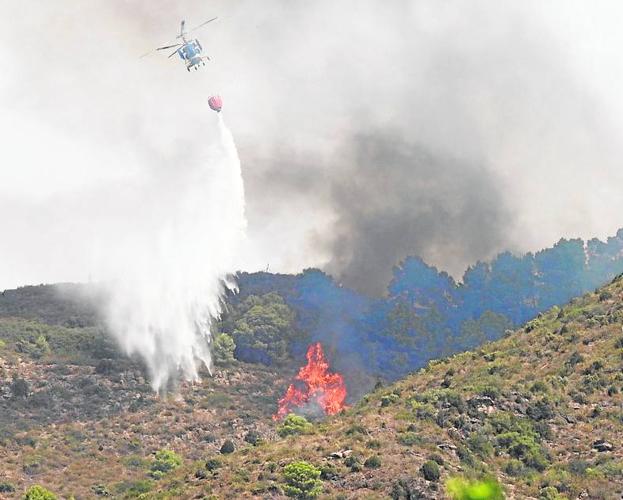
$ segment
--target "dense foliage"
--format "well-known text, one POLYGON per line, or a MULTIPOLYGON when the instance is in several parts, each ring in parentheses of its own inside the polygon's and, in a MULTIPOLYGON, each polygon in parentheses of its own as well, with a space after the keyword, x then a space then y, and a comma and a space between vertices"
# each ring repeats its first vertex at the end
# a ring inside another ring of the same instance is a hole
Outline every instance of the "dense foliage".
POLYGON ((150 467, 150 476, 155 479, 159 479, 163 477, 168 473, 177 468, 182 464, 182 460, 180 456, 174 452, 170 450, 163 449, 156 452, 155 458, 150 467))
POLYGON ((58 497, 48 490, 43 487, 38 485, 34 485, 34 486, 29 487, 24 496, 24 500, 56 500, 58 497))
MULTIPOLYGON (((221 332, 227 335, 234 342, 234 354, 237 360, 249 362, 260 362, 265 364, 282 363, 289 359, 291 345, 302 337, 295 323, 295 314, 282 297, 276 293, 268 293, 260 296, 251 295, 241 302, 231 307, 223 316, 220 327, 221 332)), ((220 348, 224 342, 221 334, 216 338, 220 348)))
POLYGON ((299 461, 288 464, 284 468, 284 476, 285 482, 284 491, 288 496, 303 500, 317 498, 322 492, 322 482, 320 479, 321 471, 313 465, 303 461, 299 461))
MULTIPOLYGON (((241 293, 228 296, 226 310, 216 329, 213 346, 215 362, 222 366, 231 365, 234 360, 278 366, 302 359, 307 345, 312 342, 322 342, 333 368, 344 375, 355 396, 371 388, 377 379, 394 380, 424 365, 431 359, 463 351, 502 337, 507 330, 515 328, 554 305, 560 305, 605 283, 623 271, 623 229, 605 242, 594 239, 584 243, 581 239, 561 240, 551 248, 519 256, 504 252, 488 263, 479 262, 470 267, 459 282, 416 257, 409 257, 396 267, 385 297, 370 298, 341 285, 321 271, 309 269, 298 275, 284 275, 264 273, 241 273, 238 278, 241 293)), ((77 285, 27 287, 5 291, 0 298, 0 343, 33 359, 44 359, 59 353, 89 362, 93 359, 114 360, 101 362, 100 369, 113 373, 121 358, 117 348, 97 323, 93 305, 97 298, 97 290, 77 285), (35 321, 9 319, 17 316, 35 321)))
MULTIPOLYGON (((345 373, 349 383, 359 370, 392 380, 424 365, 428 360, 476 347, 484 342, 501 338, 507 330, 515 328, 546 310, 602 285, 623 271, 623 229, 605 242, 594 239, 584 243, 581 239, 560 240, 554 247, 521 256, 503 253, 488 263, 478 262, 464 273, 462 284, 416 257, 409 257, 395 268, 386 297, 376 299, 365 297, 339 285, 330 277, 317 270, 308 270, 297 276, 260 274, 240 274, 241 300, 243 304, 257 294, 273 292, 280 295, 296 314, 296 327, 310 335, 310 341, 319 341, 333 348, 338 355, 331 360, 337 370, 345 373)), ((247 322, 242 329, 248 339, 259 331, 247 322)), ((298 354, 296 342, 290 340, 293 353, 298 354)), ((253 360, 261 360, 262 356, 255 352, 253 360)), ((288 348, 280 344, 279 351, 284 353, 288 348)), ((255 346, 262 350, 261 341, 255 346)))

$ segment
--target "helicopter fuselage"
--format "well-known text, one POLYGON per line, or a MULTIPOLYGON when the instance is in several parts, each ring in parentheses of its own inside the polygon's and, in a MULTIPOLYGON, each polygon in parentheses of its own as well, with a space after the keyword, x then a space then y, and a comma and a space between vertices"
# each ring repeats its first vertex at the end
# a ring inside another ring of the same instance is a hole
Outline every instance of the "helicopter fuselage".
POLYGON ((202 47, 199 41, 195 39, 188 41, 184 39, 183 44, 177 51, 180 58, 186 62, 186 67, 189 72, 191 68, 195 67, 196 70, 199 65, 205 65, 204 59, 201 55, 202 47))

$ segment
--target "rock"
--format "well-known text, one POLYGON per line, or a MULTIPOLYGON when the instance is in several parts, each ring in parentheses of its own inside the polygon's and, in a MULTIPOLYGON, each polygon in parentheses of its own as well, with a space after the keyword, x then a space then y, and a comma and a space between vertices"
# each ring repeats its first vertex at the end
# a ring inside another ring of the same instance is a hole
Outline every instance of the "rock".
POLYGON ((605 452, 612 451, 614 446, 610 443, 602 439, 599 440, 596 440, 593 444, 593 448, 599 452, 605 452))
POLYGON ((450 443, 440 443, 437 445, 439 449, 445 450, 449 450, 453 451, 457 449, 458 448, 454 445, 450 443))
POLYGON ((329 455, 329 458, 336 459, 346 458, 352 454, 352 450, 348 449, 344 449, 346 450, 342 450, 335 452, 334 452, 329 455))

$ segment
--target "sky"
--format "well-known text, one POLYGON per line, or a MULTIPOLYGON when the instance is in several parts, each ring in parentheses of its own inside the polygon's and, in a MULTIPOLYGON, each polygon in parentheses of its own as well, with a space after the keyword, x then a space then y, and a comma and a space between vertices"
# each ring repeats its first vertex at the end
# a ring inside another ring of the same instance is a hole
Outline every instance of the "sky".
POLYGON ((623 39, 618 24, 623 8, 618 2, 476 0, 472 1, 268 0, 260 2, 248 0, 90 0, 5 2, 0 26, 0 289, 30 284, 94 279, 93 254, 110 250, 97 246, 98 234, 114 232, 119 216, 131 225, 137 198, 165 204, 176 198, 175 182, 154 187, 153 172, 172 174, 183 165, 202 161, 201 143, 217 133, 206 102, 212 93, 224 96, 224 115, 239 148, 246 191, 247 240, 236 260, 238 269, 296 272, 311 266, 325 269, 346 285, 371 294, 383 293, 393 266, 408 255, 416 255, 459 278, 467 266, 506 250, 521 253, 550 246, 562 237, 604 238, 623 226, 621 152, 623 60, 619 57, 623 39), (198 72, 187 73, 181 60, 159 52, 140 59, 146 51, 173 41, 183 17, 190 28, 216 15, 219 19, 195 33, 212 60, 198 72))

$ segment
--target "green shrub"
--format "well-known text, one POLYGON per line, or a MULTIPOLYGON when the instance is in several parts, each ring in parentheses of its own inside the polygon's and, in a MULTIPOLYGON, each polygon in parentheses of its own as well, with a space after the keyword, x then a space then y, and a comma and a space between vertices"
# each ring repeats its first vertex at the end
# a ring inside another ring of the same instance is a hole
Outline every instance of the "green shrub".
POLYGON ((361 462, 358 456, 356 455, 351 455, 347 457, 346 457, 344 461, 344 464, 351 469, 351 472, 357 472, 361 470, 361 462))
POLYGON ((526 474, 527 469, 523 463, 519 460, 515 459, 512 459, 507 462, 503 468, 504 472, 510 476, 516 477, 520 477, 526 474))
POLYGON ((557 488, 553 486, 547 486, 541 490, 539 496, 539 500, 563 500, 567 498, 560 494, 557 488))
POLYGON ((386 395, 382 396, 381 401, 381 407, 387 407, 394 403, 395 403, 399 400, 400 396, 395 393, 391 393, 386 395))
POLYGON ((117 493, 125 495, 125 497, 132 498, 140 497, 140 495, 150 492, 153 488, 154 484, 151 480, 139 480, 137 481, 125 481, 117 484, 115 488, 117 493))
POLYGON ((422 443, 422 437, 415 432, 405 432, 398 437, 398 441, 402 444, 406 446, 411 446, 422 443))
POLYGON ((544 471, 548 464, 548 461, 543 452, 540 445, 536 442, 533 436, 520 434, 516 432, 508 432, 498 436, 498 443, 506 449, 509 455, 522 461, 527 466, 535 469, 538 471, 544 471))
POLYGON ((492 455, 494 450, 492 445, 488 439, 483 434, 477 433, 472 433, 467 440, 467 444, 470 450, 472 451, 482 458, 486 458, 492 455))
POLYGON ((381 443, 379 440, 373 439, 371 440, 370 440, 366 443, 366 447, 370 449, 380 449, 381 447, 381 443))
POLYGON ((15 487, 13 484, 6 482, 0 482, 0 493, 11 493, 15 492, 15 487))
POLYGON ((37 485, 33 485, 28 489, 23 497, 23 500, 57 500, 57 496, 48 490, 41 486, 37 485))
POLYGON ((544 398, 531 403, 528 407, 526 412, 528 416, 534 420, 547 420, 553 418, 554 414, 554 410, 553 405, 548 399, 544 398))
POLYGON ((462 446, 458 446, 456 452, 458 457, 462 463, 471 467, 475 465, 475 460, 472 454, 466 447, 462 446))
POLYGON ((235 445, 233 441, 229 439, 226 439, 220 449, 220 453, 223 454, 230 454, 234 452, 235 450, 235 445))
POLYGON ((329 463, 324 463, 320 468, 321 472, 320 479, 325 480, 333 480, 339 478, 339 473, 334 465, 329 463))
POLYGON ((182 460, 180 456, 174 452, 170 450, 163 449, 156 452, 155 459, 152 463, 150 469, 150 476, 155 479, 159 479, 163 477, 171 471, 177 468, 182 464, 182 460))
POLYGON ((440 476, 440 471, 439 466, 436 462, 432 460, 428 460, 422 465, 421 470, 423 476, 427 481, 431 481, 435 482, 439 480, 440 476))
POLYGON ((14 398, 24 398, 29 395, 30 389, 28 383, 22 378, 14 377, 11 386, 11 392, 14 398))
POLYGON ((307 421, 305 417, 296 415, 291 413, 287 416, 279 427, 277 431, 279 436, 284 437, 290 435, 295 435, 306 434, 310 432, 313 427, 311 423, 307 421))
POLYGON ((297 461, 289 464, 284 467, 284 475, 285 483, 284 490, 287 496, 302 499, 310 499, 318 497, 322 492, 322 482, 320 479, 321 471, 310 463, 303 461, 297 461))
POLYGON ((456 477, 448 480, 446 484, 446 491, 449 497, 454 500, 504 500, 504 495, 503 490, 497 480, 493 479, 478 480, 472 481, 464 478, 456 477))
POLYGON ((364 467, 371 469, 376 469, 381 467, 382 463, 380 457, 376 455, 369 457, 364 463, 364 467))
POLYGON ((244 441, 254 446, 256 446, 262 442, 262 439, 260 434, 256 431, 251 430, 244 437, 244 441))
POLYGON ((482 388, 479 392, 480 395, 491 398, 492 400, 496 400, 500 397, 501 393, 500 389, 496 386, 492 385, 487 385, 482 388))
POLYGON ((542 381, 537 381, 530 387, 530 391, 533 393, 543 393, 547 392, 548 388, 546 384, 542 381))
POLYGON ((108 490, 103 484, 92 485, 91 489, 96 496, 110 496, 110 492, 108 490))
POLYGON ((216 458, 211 458, 207 460, 206 461, 206 469, 210 471, 214 471, 222 466, 222 464, 220 460, 216 458))

